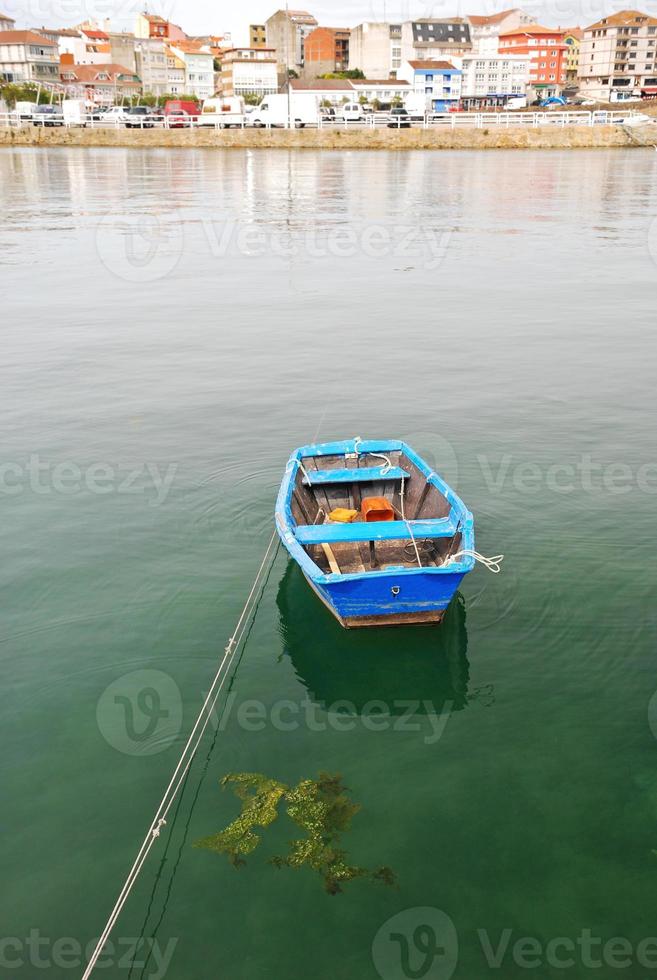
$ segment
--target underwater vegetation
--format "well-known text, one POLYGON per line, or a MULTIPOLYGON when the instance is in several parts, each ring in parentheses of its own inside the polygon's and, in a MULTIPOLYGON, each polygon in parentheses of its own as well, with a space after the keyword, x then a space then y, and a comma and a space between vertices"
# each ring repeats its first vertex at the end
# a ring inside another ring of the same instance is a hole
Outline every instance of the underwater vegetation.
POLYGON ((300 868, 306 865, 319 874, 323 880, 326 891, 332 895, 340 893, 343 885, 356 878, 363 878, 389 885, 397 883, 391 868, 383 867, 373 870, 349 864, 346 851, 339 847, 343 833, 350 829, 352 819, 361 807, 350 799, 340 774, 320 773, 317 780, 305 779, 292 787, 258 773, 227 774, 219 783, 224 789, 230 785, 242 803, 240 816, 221 832, 196 842, 195 847, 227 855, 236 868, 246 865, 245 856, 253 853, 262 840, 253 828, 270 826, 277 818, 281 804, 294 824, 304 832, 305 836, 291 841, 288 853, 271 859, 270 863, 277 868, 300 868))

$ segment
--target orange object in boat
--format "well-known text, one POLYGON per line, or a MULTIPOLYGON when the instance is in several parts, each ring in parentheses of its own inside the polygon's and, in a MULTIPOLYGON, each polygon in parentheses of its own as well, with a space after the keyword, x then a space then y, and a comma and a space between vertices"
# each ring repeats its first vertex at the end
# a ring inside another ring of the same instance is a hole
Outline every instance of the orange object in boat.
POLYGON ((390 503, 386 498, 380 497, 370 497, 362 499, 361 508, 362 518, 364 522, 395 521, 395 513, 390 503))
POLYGON ((342 508, 336 508, 329 513, 328 516, 329 521, 340 523, 351 523, 358 513, 356 510, 342 508))

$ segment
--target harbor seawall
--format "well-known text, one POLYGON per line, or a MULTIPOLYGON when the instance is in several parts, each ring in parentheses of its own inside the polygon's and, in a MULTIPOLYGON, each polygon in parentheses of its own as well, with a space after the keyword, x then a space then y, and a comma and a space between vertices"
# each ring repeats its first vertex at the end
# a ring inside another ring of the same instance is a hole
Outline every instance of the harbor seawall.
POLYGON ((228 130, 134 130, 102 128, 0 128, 0 147, 14 146, 123 147, 141 148, 156 147, 185 148, 247 148, 385 150, 522 149, 578 149, 653 146, 657 141, 657 124, 650 124, 640 127, 626 127, 621 125, 514 127, 490 127, 486 129, 416 128, 398 131, 385 128, 374 130, 309 129, 297 130, 232 129, 228 130))

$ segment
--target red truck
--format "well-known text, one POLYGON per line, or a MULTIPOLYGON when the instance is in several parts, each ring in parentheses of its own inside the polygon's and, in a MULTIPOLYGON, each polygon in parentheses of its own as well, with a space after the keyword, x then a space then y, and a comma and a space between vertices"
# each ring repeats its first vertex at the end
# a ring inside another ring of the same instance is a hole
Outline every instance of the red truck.
POLYGON ((170 100, 165 103, 164 111, 165 124, 170 128, 190 127, 191 119, 196 120, 200 114, 201 108, 199 104, 193 101, 181 100, 170 100))

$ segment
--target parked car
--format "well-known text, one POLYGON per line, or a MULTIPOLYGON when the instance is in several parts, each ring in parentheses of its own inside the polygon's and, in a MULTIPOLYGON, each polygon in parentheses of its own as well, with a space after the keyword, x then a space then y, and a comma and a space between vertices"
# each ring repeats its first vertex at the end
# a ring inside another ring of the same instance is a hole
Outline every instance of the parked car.
POLYGON ((398 108, 392 108, 390 112, 389 120, 387 124, 388 128, 411 128, 411 118, 408 112, 405 108, 400 107, 398 108))
POLYGON ((189 128, 191 124, 191 118, 189 114, 183 110, 171 110, 164 115, 168 128, 189 128))
POLYGON ((35 108, 32 118, 33 126, 64 126, 64 119, 59 105, 40 105, 35 108))
POLYGON ((147 106, 133 106, 126 109, 127 116, 125 123, 126 128, 153 128, 155 124, 153 116, 153 112, 151 108, 147 106))
POLYGON ((123 106, 112 106, 102 111, 101 121, 115 124, 120 123, 125 123, 128 119, 128 109, 123 106))
POLYGON ((105 106, 93 108, 90 114, 93 121, 101 121, 107 118, 109 107, 105 106))
POLYGON ((365 120, 365 114, 362 107, 359 103, 351 102, 347 102, 341 108, 341 113, 342 117, 345 122, 359 122, 365 120))
POLYGON ((326 123, 335 122, 337 117, 336 115, 336 111, 334 107, 320 107, 320 114, 322 121, 326 123))

